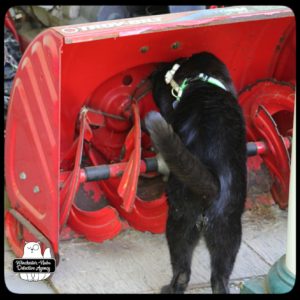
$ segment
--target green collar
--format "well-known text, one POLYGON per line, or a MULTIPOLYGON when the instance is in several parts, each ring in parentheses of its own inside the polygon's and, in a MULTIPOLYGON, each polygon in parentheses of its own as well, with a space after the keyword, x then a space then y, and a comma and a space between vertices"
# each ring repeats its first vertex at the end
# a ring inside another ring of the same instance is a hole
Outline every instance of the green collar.
POLYGON ((204 81, 219 87, 220 88, 226 91, 228 91, 227 90, 223 83, 219 80, 213 77, 207 75, 203 73, 201 73, 197 76, 194 78, 185 78, 181 84, 180 86, 173 78, 177 70, 179 69, 180 65, 175 63, 171 70, 168 71, 165 76, 165 81, 166 83, 171 85, 172 87, 171 93, 176 99, 177 104, 173 103, 173 106, 176 105, 176 107, 181 98, 184 91, 189 84, 190 83, 195 81, 200 80, 204 81))

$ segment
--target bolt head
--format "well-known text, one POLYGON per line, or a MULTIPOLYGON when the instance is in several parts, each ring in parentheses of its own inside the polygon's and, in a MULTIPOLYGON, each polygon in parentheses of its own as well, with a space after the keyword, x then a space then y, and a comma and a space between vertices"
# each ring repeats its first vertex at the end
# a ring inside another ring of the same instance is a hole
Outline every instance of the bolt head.
POLYGON ((149 46, 144 46, 140 48, 140 52, 143 53, 147 53, 149 50, 149 46))
POLYGON ((173 49, 178 49, 180 47, 180 43, 177 41, 175 42, 171 45, 172 50, 173 49))
POLYGON ((21 172, 19 175, 19 177, 21 180, 25 180, 27 177, 27 176, 25 172, 21 172))
POLYGON ((36 185, 35 187, 34 185, 33 192, 36 193, 40 192, 40 190, 39 186, 36 185))

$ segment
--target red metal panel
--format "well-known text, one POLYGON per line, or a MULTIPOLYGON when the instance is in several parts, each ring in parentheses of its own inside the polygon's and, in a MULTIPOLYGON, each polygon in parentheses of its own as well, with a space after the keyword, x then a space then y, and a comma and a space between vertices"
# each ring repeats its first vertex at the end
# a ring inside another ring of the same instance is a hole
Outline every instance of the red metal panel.
POLYGON ((5 156, 5 171, 7 192, 12 206, 24 216, 52 242, 54 251, 58 252, 58 209, 59 195, 58 191, 59 171, 60 127, 60 111, 59 66, 61 41, 54 32, 49 31, 38 36, 24 54, 19 66, 11 93, 11 101, 8 112, 6 131, 5 156))
POLYGON ((135 199, 137 190, 138 179, 140 170, 141 152, 141 129, 139 112, 137 103, 133 101, 132 105, 134 124, 129 136, 132 140, 133 146, 126 169, 125 170, 117 190, 119 195, 119 196, 123 198, 122 208, 126 211, 131 213, 135 199))
POLYGON ((293 12, 288 7, 278 6, 246 6, 242 7, 230 7, 223 9, 213 10, 205 10, 185 12, 136 18, 91 23, 56 27, 53 28, 65 37, 65 44, 79 43, 101 39, 113 38, 147 34, 153 32, 157 32, 175 30, 183 28, 190 29, 194 29, 195 27, 221 25, 236 23, 249 22, 261 19, 266 20, 292 16, 293 12))
MULTIPOLYGON (((174 21, 164 26, 163 21, 176 17, 167 15, 161 17, 161 24, 156 25, 151 23, 132 26, 131 31, 127 31, 123 28, 116 27, 109 30, 83 30, 73 34, 65 34, 64 38, 66 43, 63 48, 62 59, 62 143, 61 148, 62 154, 69 149, 72 143, 72 136, 78 111, 91 95, 95 91, 113 76, 137 66, 173 60, 181 56, 188 56, 199 51, 208 51, 212 52, 225 62, 230 71, 238 91, 247 85, 254 82, 258 79, 273 77, 278 56, 286 42, 290 48, 286 35, 288 28, 296 26, 290 10, 286 8, 267 14, 259 11, 241 13, 238 17, 225 14, 216 18, 201 18, 199 12, 195 13, 200 19, 192 19, 178 22, 174 21), (125 36, 121 34, 124 30, 128 33, 125 36), (117 37, 112 38, 112 34, 117 37)), ((281 80, 290 69, 295 69, 295 62, 287 61, 288 66, 276 74, 276 79, 281 80)), ((54 28, 61 33, 65 29, 74 27, 67 26, 54 28)), ((85 28, 89 28, 87 23, 85 28)))
POLYGON ((261 80, 254 84, 247 87, 240 95, 239 100, 244 112, 247 132, 247 139, 252 141, 263 140, 267 149, 261 155, 266 165, 274 178, 274 183, 271 190, 274 200, 278 203, 281 208, 286 208, 288 203, 289 180, 290 170, 290 156, 288 151, 289 143, 287 137, 291 136, 293 123, 293 118, 295 98, 295 88, 293 85, 268 79, 270 80, 261 80))

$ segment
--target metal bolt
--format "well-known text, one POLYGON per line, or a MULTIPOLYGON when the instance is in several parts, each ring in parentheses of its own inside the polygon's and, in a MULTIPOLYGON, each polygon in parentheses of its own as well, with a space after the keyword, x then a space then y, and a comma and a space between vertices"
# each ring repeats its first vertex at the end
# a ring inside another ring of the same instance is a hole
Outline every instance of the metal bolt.
POLYGON ((148 46, 144 46, 140 48, 140 52, 143 53, 145 53, 149 51, 149 47, 148 46))
POLYGON ((174 42, 171 46, 172 49, 178 49, 180 47, 180 43, 178 42, 174 42))
POLYGON ((21 180, 25 180, 27 177, 27 176, 25 172, 21 172, 19 175, 19 177, 21 180))
POLYGON ((34 185, 33 192, 36 193, 40 192, 40 190, 39 186, 36 185, 35 187, 34 185))

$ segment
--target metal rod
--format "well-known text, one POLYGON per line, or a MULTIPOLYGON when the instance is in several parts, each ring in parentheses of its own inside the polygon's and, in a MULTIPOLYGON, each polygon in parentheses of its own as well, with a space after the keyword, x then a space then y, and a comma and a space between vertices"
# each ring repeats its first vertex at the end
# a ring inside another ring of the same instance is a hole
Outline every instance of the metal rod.
MULTIPOLYGON (((128 162, 120 162, 122 163, 109 164, 105 164, 98 166, 93 166, 82 168, 80 171, 79 179, 80 183, 85 182, 103 180, 114 178, 122 176, 124 172, 128 162)), ((141 160, 140 169, 140 174, 151 172, 159 172, 159 164, 158 160, 162 158, 156 157, 152 157, 141 160)), ((257 142, 247 142, 247 154, 250 158, 250 156, 260 155, 266 153, 267 149, 267 146, 264 142, 261 141, 257 142)), ((62 172, 61 176, 62 183, 69 173, 70 172, 62 172)), ((289 138, 284 138, 284 142, 288 148, 291 144, 289 138)))

